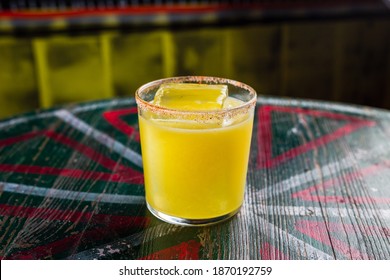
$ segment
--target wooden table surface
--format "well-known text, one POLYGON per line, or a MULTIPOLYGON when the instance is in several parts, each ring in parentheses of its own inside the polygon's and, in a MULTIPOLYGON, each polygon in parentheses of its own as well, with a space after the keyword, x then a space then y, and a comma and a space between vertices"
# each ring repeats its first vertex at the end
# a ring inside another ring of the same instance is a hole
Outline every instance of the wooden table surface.
POLYGON ((208 227, 184 227, 167 224, 156 219, 147 211, 144 200, 144 191, 136 108, 134 99, 119 99, 82 104, 19 116, 0 122, 0 255, 2 259, 390 259, 390 113, 375 109, 319 102, 261 97, 258 102, 254 127, 245 201, 238 215, 226 222, 208 227))

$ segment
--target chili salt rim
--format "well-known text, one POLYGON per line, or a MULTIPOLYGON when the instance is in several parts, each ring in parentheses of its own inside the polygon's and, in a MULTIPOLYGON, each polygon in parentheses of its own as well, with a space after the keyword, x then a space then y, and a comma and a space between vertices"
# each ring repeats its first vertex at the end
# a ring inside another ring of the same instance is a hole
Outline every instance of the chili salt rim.
POLYGON ((256 105, 257 93, 253 88, 244 83, 225 78, 206 76, 179 76, 177 77, 166 78, 153 81, 143 85, 136 90, 135 96, 138 107, 142 110, 147 110, 153 113, 157 113, 164 116, 187 117, 191 116, 195 117, 198 121, 214 119, 223 119, 227 117, 233 117, 237 115, 244 114, 250 109, 256 105), (156 105, 144 100, 140 94, 146 90, 153 92, 153 89, 158 89, 158 87, 164 83, 177 83, 180 82, 186 82, 201 83, 208 82, 212 84, 224 84, 234 86, 234 87, 243 89, 248 92, 249 95, 253 95, 252 98, 241 105, 231 108, 212 110, 194 110, 192 111, 168 108, 156 105))

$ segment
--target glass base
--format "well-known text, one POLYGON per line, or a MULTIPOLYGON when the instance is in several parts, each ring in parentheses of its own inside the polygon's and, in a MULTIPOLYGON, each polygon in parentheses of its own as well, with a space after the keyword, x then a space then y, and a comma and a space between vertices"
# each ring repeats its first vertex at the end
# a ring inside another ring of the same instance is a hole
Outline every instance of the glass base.
POLYGON ((177 217, 165 214, 161 212, 156 210, 147 203, 147 207, 151 213, 159 219, 165 222, 178 225, 187 226, 205 226, 214 224, 222 222, 234 216, 239 211, 241 207, 231 212, 224 215, 212 218, 200 219, 189 219, 177 217))

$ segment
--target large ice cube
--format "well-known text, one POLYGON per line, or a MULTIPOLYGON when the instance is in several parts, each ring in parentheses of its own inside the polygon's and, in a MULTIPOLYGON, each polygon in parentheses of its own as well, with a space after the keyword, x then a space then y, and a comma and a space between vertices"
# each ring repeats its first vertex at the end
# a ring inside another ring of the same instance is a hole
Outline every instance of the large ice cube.
POLYGON ((244 104, 244 102, 238 99, 232 97, 228 97, 228 99, 227 97, 223 104, 223 109, 229 109, 233 108, 238 107, 244 104))
POLYGON ((212 110, 221 109, 228 94, 228 89, 226 85, 210 85, 204 84, 182 83, 170 83, 161 85, 155 95, 153 103, 159 106, 175 109, 186 110, 212 110))

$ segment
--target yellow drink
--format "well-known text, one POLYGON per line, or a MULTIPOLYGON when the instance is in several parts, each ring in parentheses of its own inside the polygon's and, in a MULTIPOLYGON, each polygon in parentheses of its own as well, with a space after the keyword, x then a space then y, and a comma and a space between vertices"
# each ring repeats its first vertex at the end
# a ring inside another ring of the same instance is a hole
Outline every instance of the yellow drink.
POLYGON ((156 81, 141 87, 136 94, 139 111, 139 124, 144 172, 146 201, 149 209, 152 213, 161 219, 169 222, 188 225, 203 225, 223 220, 235 214, 239 209, 243 202, 256 96, 255 92, 249 87, 234 81, 217 78, 199 77, 182 77, 156 81), (244 101, 231 97, 227 97, 228 87, 248 94, 244 101), (198 82, 191 84, 179 84, 175 87, 176 79, 185 79, 185 82, 198 82), (210 79, 212 87, 206 86, 210 79), (197 94, 202 98, 198 101, 197 94), (216 78, 219 84, 214 83, 216 78))
POLYGON ((180 124, 170 124, 140 117, 139 119, 146 191, 146 200, 152 208, 165 214, 186 219, 204 219, 218 217, 238 210, 242 203, 243 199, 249 153, 250 140, 252 130, 253 116, 248 116, 245 120, 235 125, 219 128, 198 127, 194 129, 188 128, 180 128, 180 124))

